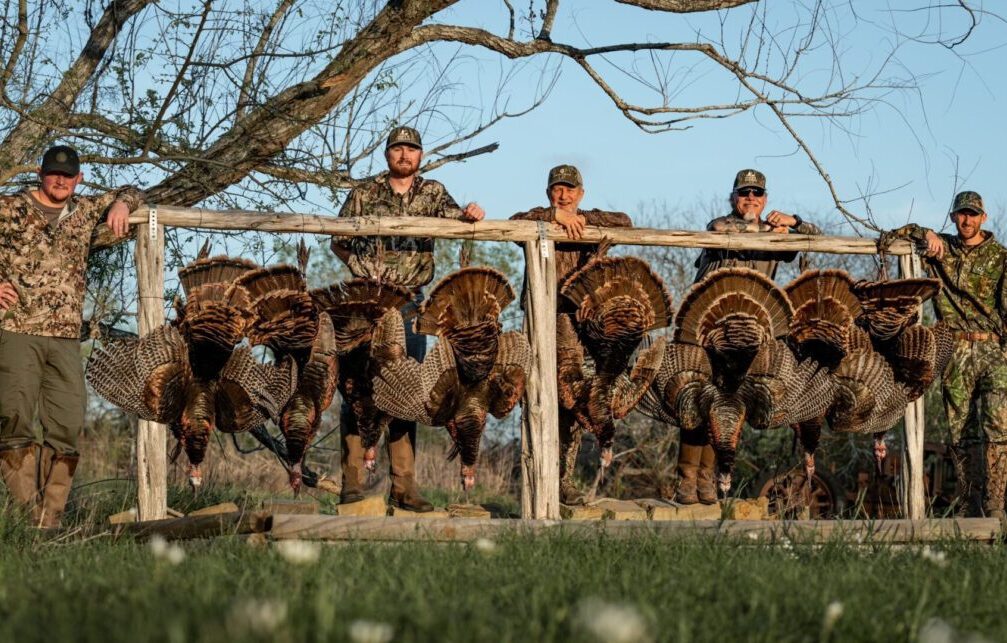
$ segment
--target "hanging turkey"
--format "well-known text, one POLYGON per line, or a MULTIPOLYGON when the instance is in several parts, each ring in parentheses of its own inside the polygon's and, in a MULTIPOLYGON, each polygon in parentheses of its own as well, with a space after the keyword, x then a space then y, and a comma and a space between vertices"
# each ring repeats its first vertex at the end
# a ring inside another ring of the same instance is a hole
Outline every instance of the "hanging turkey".
POLYGON ((480 442, 488 414, 500 419, 509 414, 524 394, 525 384, 531 369, 531 354, 527 339, 519 332, 502 332, 499 318, 502 311, 514 298, 513 290, 503 275, 490 268, 472 267, 459 270, 447 276, 437 284, 422 307, 415 322, 417 333, 438 336, 438 342, 421 364, 406 356, 405 335, 402 317, 397 310, 390 310, 382 319, 372 342, 372 355, 379 366, 374 382, 374 399, 378 407, 396 417, 430 426, 446 426, 454 444, 448 460, 460 457, 462 486, 467 491, 475 486, 480 442))

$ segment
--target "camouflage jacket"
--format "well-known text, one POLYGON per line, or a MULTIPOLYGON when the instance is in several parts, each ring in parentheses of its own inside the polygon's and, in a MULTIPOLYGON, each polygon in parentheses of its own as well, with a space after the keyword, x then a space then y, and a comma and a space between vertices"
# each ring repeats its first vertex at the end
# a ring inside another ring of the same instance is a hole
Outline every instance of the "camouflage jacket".
MULTIPOLYGON (((1007 269, 1007 249, 996 241, 993 234, 987 231, 980 231, 986 237, 978 246, 964 247, 956 234, 938 234, 944 243, 945 253, 942 259, 924 258, 928 274, 941 280, 943 288, 934 300, 935 308, 938 319, 945 321, 952 329, 971 332, 991 332, 1000 335, 1002 339, 1005 334, 1004 325, 1007 321, 1007 285, 1004 280, 1007 269)), ((919 246, 925 245, 925 236, 928 229, 916 224, 909 224, 892 232, 892 236, 911 239, 919 246)))
MULTIPOLYGON (((375 278, 416 290, 429 283, 434 275, 434 239, 425 237, 334 237, 330 243, 334 252, 339 248, 350 253, 346 266, 355 277, 375 278)), ((340 217, 429 217, 462 219, 462 210, 440 182, 416 176, 408 192, 397 195, 387 181, 389 176, 385 173, 351 191, 339 214, 340 217)))
POLYGON ((61 216, 50 227, 44 214, 35 205, 28 192, 0 197, 0 281, 10 281, 18 292, 19 300, 0 321, 0 328, 17 333, 66 338, 79 338, 82 321, 87 260, 92 232, 113 202, 120 199, 132 210, 143 204, 143 193, 132 187, 124 187, 95 197, 73 197, 61 216))
MULTIPOLYGON (((734 267, 746 267, 759 271, 774 280, 779 262, 790 262, 798 255, 797 251, 779 252, 748 250, 730 250, 707 248, 702 251, 695 263, 697 270, 694 282, 698 282, 710 272, 719 268, 734 267)), ((773 229, 768 223, 761 222, 757 231, 754 224, 746 221, 735 211, 727 215, 710 220, 706 230, 725 232, 769 232, 773 229)), ((814 224, 804 221, 794 230, 795 234, 812 235, 822 235, 821 230, 814 224)))
MULTIPOLYGON (((596 244, 570 243, 557 242, 555 246, 556 250, 556 272, 558 283, 561 286, 567 277, 587 263, 596 248, 596 244)), ((632 227, 632 221, 626 213, 594 209, 577 211, 585 217, 587 225, 601 227, 632 227)), ((531 210, 511 215, 510 220, 541 221, 551 223, 555 222, 555 209, 551 207, 538 207, 531 210)))

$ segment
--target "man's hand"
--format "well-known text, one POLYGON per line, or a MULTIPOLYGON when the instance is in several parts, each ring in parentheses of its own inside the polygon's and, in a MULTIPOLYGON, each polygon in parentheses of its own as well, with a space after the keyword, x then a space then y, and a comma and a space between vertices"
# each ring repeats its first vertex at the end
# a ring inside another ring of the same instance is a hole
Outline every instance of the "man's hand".
POLYGON ((108 211, 106 222, 109 227, 117 238, 122 238, 129 232, 129 222, 128 220, 130 212, 128 206, 122 201, 116 200, 110 207, 108 211))
POLYGON ((770 231, 774 233, 783 234, 789 234, 790 230, 790 226, 772 226, 770 231))
POLYGON ((586 224, 586 219, 577 212, 573 211, 556 208, 555 213, 555 222, 562 226, 568 237, 575 240, 581 238, 586 224))
POLYGON ((469 221, 474 222, 481 221, 485 216, 485 211, 475 202, 467 204, 462 213, 463 219, 469 221))
POLYGON ((942 259, 945 252, 944 244, 940 236, 931 230, 927 230, 925 235, 926 247, 925 256, 930 257, 934 257, 938 259, 942 259))
POLYGON ((9 282, 0 282, 0 313, 4 313, 13 306, 18 303, 19 299, 17 292, 13 285, 9 282))
MULTIPOLYGON (((772 210, 766 218, 766 222, 776 228, 782 227, 787 228, 791 228, 797 224, 797 220, 794 216, 786 214, 776 210, 772 210)), ((774 232, 779 231, 774 229, 774 232)))

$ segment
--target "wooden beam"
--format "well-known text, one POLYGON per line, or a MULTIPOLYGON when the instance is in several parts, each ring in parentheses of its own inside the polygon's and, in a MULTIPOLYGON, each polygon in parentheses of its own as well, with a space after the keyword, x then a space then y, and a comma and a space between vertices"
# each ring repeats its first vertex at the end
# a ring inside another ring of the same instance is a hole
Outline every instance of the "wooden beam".
MULTIPOLYGON (((136 439, 137 478, 138 496, 138 520, 145 521, 165 518, 167 514, 167 475, 166 426, 140 419, 136 439)), ((164 324, 164 225, 155 225, 153 239, 149 227, 145 222, 137 231, 135 258, 138 293, 138 330, 141 337, 164 324)))
POLYGON ((730 521, 712 520, 690 521, 577 521, 440 518, 348 517, 317 515, 273 515, 267 533, 273 539, 303 539, 337 541, 406 541, 423 540, 449 542, 470 542, 477 539, 511 536, 540 536, 552 533, 563 537, 633 539, 649 537, 676 539, 695 537, 720 538, 727 536, 745 542, 780 542, 784 539, 798 543, 847 542, 860 544, 937 542, 958 539, 993 543, 1003 536, 999 519, 869 520, 837 521, 730 521))
MULTIPOLYGON (((537 223, 529 221, 487 220, 476 223, 440 219, 432 226, 428 218, 399 217, 379 218, 342 218, 317 214, 272 214, 239 210, 220 211, 157 205, 160 224, 169 226, 221 230, 246 230, 279 233, 335 234, 347 236, 416 236, 494 241, 526 242, 538 240, 539 234, 537 223)), ((618 244, 698 248, 820 252, 842 254, 877 254, 874 238, 762 233, 736 233, 635 228, 600 228, 588 226, 578 243, 598 243, 605 237, 618 244)), ((548 240, 569 242, 561 226, 548 223, 545 235, 548 240)), ((911 253, 911 244, 903 239, 893 243, 887 254, 902 255, 911 253)), ((106 232, 99 231, 91 245, 96 248, 108 245, 111 240, 106 232)), ((146 222, 147 210, 141 209, 130 217, 133 224, 146 222)))
POLYGON ((526 320, 532 352, 532 371, 527 383, 522 418, 521 462, 522 466, 522 518, 560 519, 559 484, 559 447, 556 339, 557 280, 554 241, 537 238, 525 243, 527 279, 525 308, 526 320))
POLYGON ((145 540, 157 535, 169 540, 202 538, 262 532, 269 527, 269 514, 261 512, 239 512, 234 512, 204 515, 199 515, 120 524, 113 527, 113 534, 118 535, 130 536, 139 540, 145 540))
MULTIPOLYGON (((924 440, 925 436, 924 395, 907 405, 904 421, 904 451, 902 461, 902 475, 901 504, 905 518, 917 520, 924 518, 927 512, 924 479, 924 440)), ((899 256, 899 265, 900 275, 904 278, 924 277, 921 258, 915 254, 899 256)))

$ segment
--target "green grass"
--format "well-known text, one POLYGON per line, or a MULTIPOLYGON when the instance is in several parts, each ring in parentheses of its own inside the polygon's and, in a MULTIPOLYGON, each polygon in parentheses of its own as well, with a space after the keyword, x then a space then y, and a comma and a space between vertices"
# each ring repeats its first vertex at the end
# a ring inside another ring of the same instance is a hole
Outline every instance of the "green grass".
POLYGON ((655 640, 698 641, 746 640, 751 641, 915 641, 922 625, 935 616, 962 630, 978 632, 992 640, 1007 640, 1007 621, 1002 616, 1002 579, 1007 577, 1007 558, 1002 547, 949 542, 937 547, 946 557, 944 563, 930 561, 916 548, 859 548, 841 544, 764 546, 727 541, 635 541, 507 538, 488 554, 476 546, 414 543, 323 545, 317 563, 299 566, 286 561, 274 547, 253 546, 237 539, 182 543, 185 559, 176 565, 155 556, 149 544, 103 538, 86 541, 42 541, 27 527, 7 518, 0 529, 0 641, 218 641, 223 640, 346 641, 351 623, 360 620, 388 623, 394 630, 396 641, 532 641, 591 640, 581 621, 589 599, 627 605, 640 615, 655 640), (274 630, 250 624, 249 617, 277 607, 286 614, 274 630), (823 617, 829 603, 840 601, 844 611, 831 632, 823 631, 823 617))

